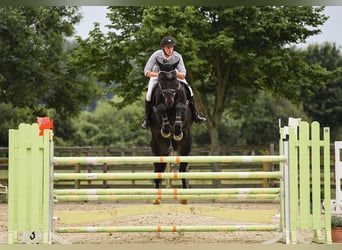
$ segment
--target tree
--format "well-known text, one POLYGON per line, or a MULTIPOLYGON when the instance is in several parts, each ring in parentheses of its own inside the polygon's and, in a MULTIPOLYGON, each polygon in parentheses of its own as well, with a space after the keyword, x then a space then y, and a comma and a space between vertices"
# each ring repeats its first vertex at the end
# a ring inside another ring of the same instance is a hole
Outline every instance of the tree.
POLYGON ((279 119, 281 120, 282 126, 287 123, 289 117, 301 118, 306 121, 310 121, 304 112, 301 103, 296 105, 283 98, 275 98, 266 92, 260 92, 255 102, 247 104, 241 109, 241 113, 235 115, 237 118, 242 120, 241 130, 244 134, 243 139, 246 145, 264 145, 278 142, 279 138, 279 119))
POLYGON ((338 133, 341 127, 342 121, 342 111, 341 107, 342 93, 342 58, 341 51, 337 48, 335 44, 325 43, 321 45, 318 44, 309 46, 306 51, 306 59, 309 64, 314 65, 318 65, 330 71, 338 70, 335 78, 326 85, 322 85, 318 83, 319 88, 309 88, 314 94, 307 96, 303 94, 305 112, 313 119, 319 121, 322 126, 328 126, 331 130, 332 140, 337 139, 338 133))
POLYGON ((136 103, 125 107, 119 110, 109 105, 108 101, 100 101, 93 112, 86 111, 82 111, 79 116, 69 120, 68 124, 63 123, 58 125, 58 129, 56 129, 55 134, 56 144, 60 145, 77 146, 116 146, 120 147, 145 146, 149 146, 149 140, 148 131, 144 130, 135 131, 140 124, 134 124, 134 120, 139 112, 143 112, 143 108, 136 103), (59 135, 63 134, 63 138, 59 137, 59 135), (68 133, 68 137, 64 136, 68 133))
POLYGON ((79 22, 81 17, 78 11, 78 7, 69 7, 65 6, 53 7, 39 7, 31 6, 19 7, 1 6, 0 12, 0 102, 11 104, 15 107, 23 107, 30 108, 35 115, 46 115, 47 109, 52 108, 63 117, 67 117, 79 113, 80 109, 83 105, 88 103, 91 98, 97 94, 96 85, 88 75, 84 75, 79 74, 79 68, 72 63, 72 49, 66 50, 64 46, 66 41, 65 38, 72 35, 74 31, 74 25, 79 22))
POLYGON ((142 91, 146 89, 147 82, 142 73, 145 64, 150 54, 159 47, 159 40, 166 35, 170 35, 176 38, 176 50, 182 52, 187 68, 187 79, 192 84, 200 109, 208 119, 208 126, 213 155, 219 151, 219 127, 224 111, 238 112, 242 105, 253 101, 261 90, 270 91, 274 96, 284 97, 297 102, 300 97, 300 90, 317 82, 324 82, 328 75, 327 71, 316 65, 307 65, 304 55, 294 52, 289 46, 294 43, 304 42, 307 37, 321 32, 317 27, 325 22, 326 18, 322 13, 323 8, 309 7, 275 7, 271 6, 257 7, 197 7, 189 6, 181 7, 173 6, 171 7, 110 7, 108 16, 112 24, 108 26, 113 31, 104 36, 97 25, 87 40, 79 41, 80 47, 77 59, 88 70, 96 72, 97 77, 110 85, 114 81, 120 84, 114 86, 113 92, 124 97, 123 105, 135 101, 142 91))
POLYGON ((27 108, 13 108, 11 104, 5 104, 0 102, 0 147, 7 147, 8 145, 8 138, 9 140, 8 133, 9 129, 17 128, 20 123, 31 123, 32 121, 35 117, 32 117, 32 112, 27 108))

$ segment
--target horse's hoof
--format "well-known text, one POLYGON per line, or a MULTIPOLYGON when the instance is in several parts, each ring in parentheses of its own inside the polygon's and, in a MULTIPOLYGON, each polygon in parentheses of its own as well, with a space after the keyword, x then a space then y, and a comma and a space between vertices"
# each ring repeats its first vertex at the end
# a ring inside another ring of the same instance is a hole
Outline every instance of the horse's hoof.
POLYGON ((183 137, 183 132, 181 132, 181 134, 177 136, 175 134, 173 137, 174 140, 177 141, 181 141, 183 137))
POLYGON ((169 133, 164 133, 162 129, 161 131, 161 135, 165 138, 169 138, 171 135, 170 131, 169 133))
POLYGON ((181 202, 182 205, 187 205, 188 204, 188 200, 184 199, 182 199, 181 202))
POLYGON ((157 199, 153 201, 154 206, 155 205, 159 205, 160 203, 160 199, 157 199))

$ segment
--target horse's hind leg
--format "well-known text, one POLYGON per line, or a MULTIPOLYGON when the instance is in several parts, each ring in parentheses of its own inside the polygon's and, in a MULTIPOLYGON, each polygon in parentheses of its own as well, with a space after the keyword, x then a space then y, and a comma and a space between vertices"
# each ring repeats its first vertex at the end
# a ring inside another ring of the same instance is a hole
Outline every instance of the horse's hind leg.
MULTIPOLYGON (((180 165, 179 172, 188 172, 189 166, 189 164, 184 162, 181 162, 180 165)), ((182 179, 182 187, 185 189, 189 188, 188 181, 187 179, 182 179)))
MULTIPOLYGON (((160 173, 164 172, 166 167, 166 163, 154 163, 154 172, 156 173, 160 173)), ((159 189, 162 182, 162 179, 155 179, 154 182, 155 184, 155 188, 158 189, 159 189)), ((158 197, 157 199, 153 201, 153 204, 157 205, 160 204, 160 200, 158 197)))
MULTIPOLYGON (((163 173, 165 171, 166 167, 166 163, 154 163, 154 172, 157 173, 163 173)), ((160 187, 160 185, 162 181, 161 179, 156 179, 154 180, 155 184, 155 188, 159 189, 160 187)))
MULTIPOLYGON (((184 162, 181 162, 180 165, 179 172, 188 172, 189 166, 189 164, 184 162)), ((189 188, 188 180, 186 179, 182 179, 182 187, 185 189, 189 188)), ((181 202, 181 204, 185 204, 184 205, 188 203, 186 199, 182 199, 181 202)))

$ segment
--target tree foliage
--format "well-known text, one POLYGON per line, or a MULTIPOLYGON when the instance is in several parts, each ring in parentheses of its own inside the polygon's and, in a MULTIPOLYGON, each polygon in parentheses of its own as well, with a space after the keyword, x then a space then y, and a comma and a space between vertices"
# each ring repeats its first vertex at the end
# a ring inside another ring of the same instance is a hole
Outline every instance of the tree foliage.
POLYGON ((258 91, 267 91, 278 97, 284 97, 298 102, 301 90, 318 82, 321 83, 327 80, 328 72, 317 65, 307 64, 304 55, 293 51, 289 45, 303 42, 310 36, 321 32, 317 27, 323 24, 326 18, 322 13, 323 7, 275 7, 271 6, 255 7, 251 6, 243 7, 198 7, 190 6, 180 7, 174 6, 169 7, 110 7, 108 16, 111 21, 110 32, 106 35, 102 34, 98 27, 94 29, 89 38, 84 41, 79 41, 81 46, 76 61, 85 65, 86 69, 96 72, 97 77, 112 86, 113 82, 120 83, 114 86, 113 92, 124 97, 123 105, 133 102, 146 88, 147 82, 142 73, 145 64, 150 54, 159 47, 159 40, 166 35, 170 35, 176 38, 176 50, 182 53, 187 69, 187 79, 192 85, 201 110, 208 119, 207 124, 214 152, 219 145, 219 126, 224 112, 227 108, 231 112, 238 112, 242 105, 254 101, 258 95, 258 91))
POLYGON ((95 110, 91 112, 87 111, 83 111, 80 115, 81 116, 70 119, 66 122, 61 122, 55 126, 59 128, 55 130, 56 143, 60 146, 64 145, 71 146, 98 146, 137 147, 141 146, 148 147, 150 139, 148 131, 144 130, 138 129, 139 124, 135 123, 136 118, 139 113, 143 112, 142 106, 137 103, 127 106, 119 110, 110 105, 108 101, 100 101, 95 110), (68 133, 68 137, 64 136, 68 133))
POLYGON ((35 121, 35 117, 32 116, 32 113, 30 109, 26 108, 14 108, 11 104, 7 104, 3 103, 0 102, 0 147, 7 147, 8 145, 8 133, 9 129, 19 128, 17 127, 21 123, 31 123, 35 121))
POLYGON ((30 108, 37 115, 45 115, 48 108, 54 108, 56 112, 65 117, 79 113, 81 106, 87 103, 96 93, 96 84, 89 78, 87 74, 80 74, 79 69, 76 65, 72 63, 72 50, 66 50, 64 45, 67 37, 72 35, 74 31, 74 25, 79 22, 81 17, 78 11, 78 7, 69 7, 65 6, 53 7, 41 7, 31 6, 19 7, 1 6, 0 12, 0 101, 18 107, 30 108))
POLYGON ((327 43, 320 45, 317 44, 309 46, 306 51, 306 58, 308 63, 312 65, 318 65, 330 71, 336 71, 336 77, 326 85, 322 85, 318 83, 319 88, 314 88, 310 87, 309 89, 314 94, 307 96, 303 94, 304 104, 304 109, 307 114, 315 120, 319 121, 322 126, 327 126, 331 128, 332 138, 336 137, 338 132, 341 128, 342 120, 342 110, 341 106, 342 94, 342 58, 341 51, 337 48, 335 44, 327 43))
POLYGON ((266 145, 272 143, 277 143, 279 139, 279 119, 282 126, 287 125, 289 117, 301 118, 306 121, 310 121, 310 119, 303 110, 301 103, 295 104, 286 99, 273 97, 267 92, 260 92, 257 99, 253 102, 246 105, 242 108, 241 113, 236 115, 235 119, 241 120, 242 124, 241 126, 243 145, 266 145))

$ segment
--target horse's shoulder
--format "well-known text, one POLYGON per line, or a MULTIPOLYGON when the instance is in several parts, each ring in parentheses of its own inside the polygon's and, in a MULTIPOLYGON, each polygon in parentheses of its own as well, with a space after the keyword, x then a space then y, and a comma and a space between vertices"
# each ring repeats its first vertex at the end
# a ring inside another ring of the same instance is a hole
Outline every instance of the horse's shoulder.
POLYGON ((184 88, 186 88, 186 85, 185 87, 186 83, 184 81, 180 80, 179 81, 180 85, 184 88))
POLYGON ((157 83, 153 88, 152 91, 152 95, 151 96, 153 97, 158 94, 160 94, 160 91, 157 91, 160 89, 157 83))

